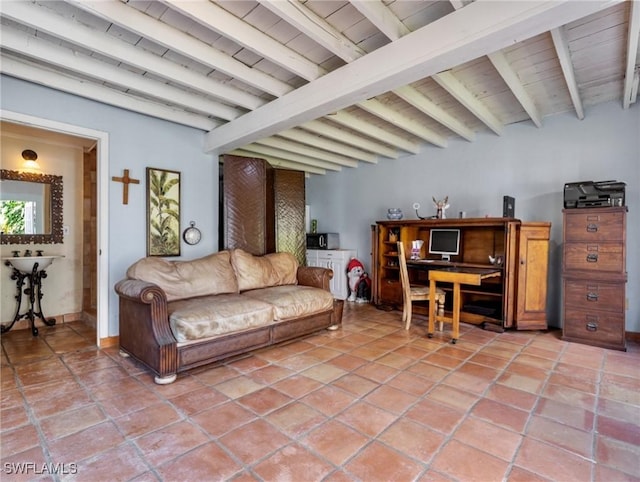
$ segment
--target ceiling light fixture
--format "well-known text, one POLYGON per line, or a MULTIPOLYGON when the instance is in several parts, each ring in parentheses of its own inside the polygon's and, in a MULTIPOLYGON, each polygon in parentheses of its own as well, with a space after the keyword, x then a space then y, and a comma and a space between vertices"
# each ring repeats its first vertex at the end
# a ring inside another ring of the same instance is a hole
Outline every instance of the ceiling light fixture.
POLYGON ((24 159, 23 166, 23 171, 30 172, 40 172, 40 167, 37 161, 38 156, 36 152, 32 150, 28 149, 22 151, 22 158, 24 159))

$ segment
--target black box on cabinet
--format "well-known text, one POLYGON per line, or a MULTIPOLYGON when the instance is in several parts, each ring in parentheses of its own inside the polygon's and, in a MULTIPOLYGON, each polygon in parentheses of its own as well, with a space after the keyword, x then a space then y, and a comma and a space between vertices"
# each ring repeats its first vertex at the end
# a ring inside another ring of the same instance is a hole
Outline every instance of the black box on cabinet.
POLYGON ((503 217, 508 218, 515 218, 515 198, 510 196, 505 195, 503 198, 503 217))

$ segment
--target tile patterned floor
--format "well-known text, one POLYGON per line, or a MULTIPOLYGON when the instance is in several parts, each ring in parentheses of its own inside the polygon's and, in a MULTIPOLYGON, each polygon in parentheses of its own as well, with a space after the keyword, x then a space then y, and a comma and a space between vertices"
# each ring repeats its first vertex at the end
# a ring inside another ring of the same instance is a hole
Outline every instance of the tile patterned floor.
POLYGON ((450 345, 447 331, 427 340, 424 319, 418 315, 409 333, 402 328, 399 312, 383 312, 369 305, 347 304, 342 330, 322 333, 223 363, 194 370, 167 386, 155 386, 149 373, 130 359, 121 358, 115 348, 100 350, 92 347, 96 332, 78 322, 43 329, 35 339, 25 329, 2 335, 1 402, 1 479, 6 480, 154 481, 158 480, 373 481, 640 481, 640 345, 631 343, 626 353, 560 341, 558 331, 495 334, 464 324, 458 345, 450 345))

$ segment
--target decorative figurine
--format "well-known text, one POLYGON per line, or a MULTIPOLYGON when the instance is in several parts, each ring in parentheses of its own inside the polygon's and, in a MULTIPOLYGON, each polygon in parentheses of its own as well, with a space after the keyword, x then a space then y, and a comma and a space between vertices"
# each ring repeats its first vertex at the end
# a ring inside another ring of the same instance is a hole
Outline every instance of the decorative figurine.
POLYGON ((448 203, 448 197, 447 195, 444 199, 440 200, 436 200, 435 197, 432 197, 434 204, 436 208, 436 218, 439 219, 445 219, 446 217, 445 212, 450 206, 448 203))
POLYGON ((364 266, 359 260, 355 258, 351 258, 348 264, 347 269, 347 274, 349 290, 349 295, 347 301, 355 302, 357 298, 357 293, 358 285, 362 276, 364 273, 364 266))

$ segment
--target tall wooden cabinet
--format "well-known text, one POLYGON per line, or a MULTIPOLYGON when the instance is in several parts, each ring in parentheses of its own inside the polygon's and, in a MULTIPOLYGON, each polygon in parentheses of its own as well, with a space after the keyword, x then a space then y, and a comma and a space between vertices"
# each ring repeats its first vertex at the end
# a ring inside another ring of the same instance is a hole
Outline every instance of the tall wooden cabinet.
POLYGON ((563 266, 563 339, 613 349, 626 350, 625 331, 625 287, 627 279, 626 266, 626 219, 627 207, 564 209, 563 214, 564 231, 563 266))
MULTIPOLYGON (((460 320, 468 323, 496 325, 505 328, 516 328, 520 330, 548 328, 546 315, 549 244, 551 222, 524 222, 511 218, 466 218, 462 219, 441 219, 386 221, 379 221, 372 228, 372 302, 379 305, 402 306, 402 293, 397 258, 396 239, 403 242, 406 253, 410 253, 413 239, 424 241, 419 261, 415 262, 408 261, 411 283, 428 284, 428 270, 454 266, 473 268, 498 268, 502 271, 500 277, 487 279, 478 287, 463 287, 460 320), (428 252, 429 235, 432 228, 451 228, 460 229, 460 246, 459 255, 451 256, 451 262, 445 262, 428 252), (491 265, 490 258, 503 260, 491 265)), ((451 304, 452 296, 450 292, 447 298, 447 304, 451 304)), ((445 292, 450 289, 444 284, 445 292)))
POLYGON ((274 180, 274 170, 266 161, 262 159, 225 155, 223 165, 223 182, 224 196, 223 200, 224 248, 229 249, 239 248, 255 255, 261 255, 275 251, 275 209, 273 184, 274 180))
POLYGON ((274 169, 265 159, 225 155, 223 161, 222 229, 224 233, 222 249, 240 248, 255 255, 260 255, 277 251, 292 253, 303 266, 305 262, 305 181, 303 172, 281 169, 274 169))
POLYGON ((305 172, 283 169, 275 169, 274 176, 275 240, 277 252, 288 252, 294 255, 300 265, 304 265, 305 261, 306 251, 305 206, 305 172))

